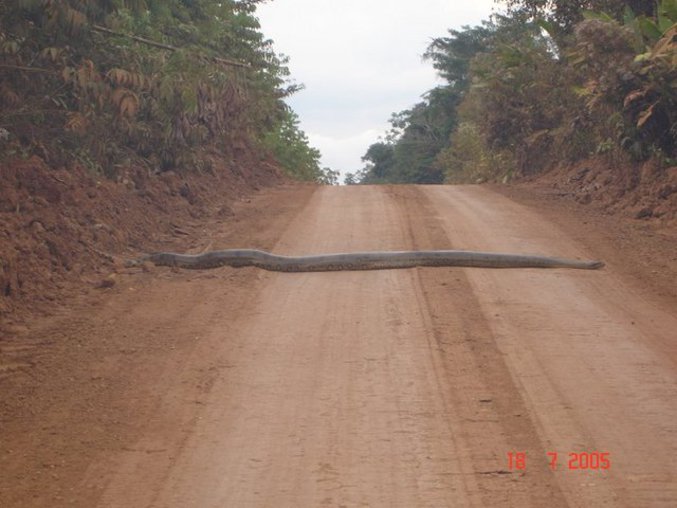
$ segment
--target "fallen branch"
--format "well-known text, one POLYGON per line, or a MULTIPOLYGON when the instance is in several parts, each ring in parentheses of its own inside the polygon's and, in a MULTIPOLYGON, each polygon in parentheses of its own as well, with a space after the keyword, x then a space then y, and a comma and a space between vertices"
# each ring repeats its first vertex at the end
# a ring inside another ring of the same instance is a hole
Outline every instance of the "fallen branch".
POLYGON ((5 64, 0 64, 0 68, 24 71, 31 72, 38 72, 52 74, 58 74, 57 72, 49 69, 40 68, 34 67, 20 66, 5 64))
MULTIPOLYGON (((138 42, 155 47, 171 51, 178 51, 181 49, 178 47, 137 36, 115 31, 99 25, 92 25, 91 28, 96 31, 112 35, 129 38, 138 42)), ((249 67, 251 66, 247 63, 216 57, 206 57, 224 65, 242 67, 249 67)))

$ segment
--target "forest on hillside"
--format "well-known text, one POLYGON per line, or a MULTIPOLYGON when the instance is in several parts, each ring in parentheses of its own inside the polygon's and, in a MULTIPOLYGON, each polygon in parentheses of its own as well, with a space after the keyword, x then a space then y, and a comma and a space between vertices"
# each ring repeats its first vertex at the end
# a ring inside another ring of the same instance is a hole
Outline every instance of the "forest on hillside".
POLYGON ((319 166, 320 153, 310 146, 294 112, 283 101, 301 87, 290 82, 286 59, 275 54, 271 42, 262 35, 255 13, 259 0, 8 0, 0 3, 0 158, 38 156, 54 169, 78 165, 117 181, 130 166, 145 166, 150 172, 210 170, 210 155, 229 158, 244 150, 252 154, 270 154, 293 178, 322 182, 335 177, 319 166))
POLYGON ((556 164, 570 164, 595 156, 630 165, 653 159, 661 167, 675 165, 677 96, 677 0, 507 0, 507 13, 495 16, 477 26, 448 31, 448 36, 434 39, 424 55, 445 83, 425 93, 422 101, 407 110, 392 114, 390 130, 377 142, 370 146, 363 157, 364 168, 356 174, 347 174, 346 183, 456 183, 510 180, 546 171, 556 164))
MULTIPOLYGON (((337 173, 320 166, 320 152, 312 147, 285 99, 302 88, 290 79, 286 58, 276 54, 270 41, 262 34, 255 12, 260 0, 9 0, 0 3, 0 160, 38 156, 53 168, 80 166, 114 180, 123 180, 128 167, 145 167, 151 173, 167 171, 210 171, 214 158, 233 159, 243 152, 262 158, 270 156, 291 176, 303 180, 335 184, 337 173)), ((445 83, 425 93, 419 103, 390 117, 391 129, 363 155, 364 169, 346 177, 346 183, 423 183, 501 181, 545 171, 554 164, 571 163, 596 155, 633 163, 652 159, 665 166, 674 164, 675 148, 677 0, 507 0, 508 10, 476 26, 450 30, 447 36, 433 39, 424 55, 445 83)))

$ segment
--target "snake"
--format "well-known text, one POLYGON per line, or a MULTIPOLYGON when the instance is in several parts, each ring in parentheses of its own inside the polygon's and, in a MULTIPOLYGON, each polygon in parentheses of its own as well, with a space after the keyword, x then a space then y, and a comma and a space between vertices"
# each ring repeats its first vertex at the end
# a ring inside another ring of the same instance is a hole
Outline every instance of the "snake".
POLYGON ((457 250, 387 251, 379 251, 344 253, 303 256, 291 256, 279 255, 256 249, 226 249, 206 252, 194 255, 165 252, 152 253, 127 262, 127 266, 136 266, 149 262, 156 265, 201 270, 228 266, 237 268, 249 266, 276 272, 313 272, 398 269, 418 267, 464 267, 487 268, 562 268, 592 270, 602 268, 605 262, 566 259, 556 257, 457 250))

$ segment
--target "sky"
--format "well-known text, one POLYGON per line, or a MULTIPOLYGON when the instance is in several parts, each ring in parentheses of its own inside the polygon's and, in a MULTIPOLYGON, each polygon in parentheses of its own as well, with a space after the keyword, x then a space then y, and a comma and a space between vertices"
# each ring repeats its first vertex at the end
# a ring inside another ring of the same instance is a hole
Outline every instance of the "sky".
POLYGON ((306 87, 286 101, 298 115, 311 144, 322 152, 322 166, 341 171, 342 175, 361 169, 364 165, 361 159, 368 147, 387 131, 391 114, 407 109, 420 101, 424 93, 442 83, 437 77, 431 63, 422 61, 422 56, 433 38, 446 36, 449 29, 457 29, 465 25, 473 26, 488 18, 498 5, 492 0, 275 0, 259 5, 257 13, 264 36, 274 41, 275 52, 290 57, 289 67, 294 81, 306 87))

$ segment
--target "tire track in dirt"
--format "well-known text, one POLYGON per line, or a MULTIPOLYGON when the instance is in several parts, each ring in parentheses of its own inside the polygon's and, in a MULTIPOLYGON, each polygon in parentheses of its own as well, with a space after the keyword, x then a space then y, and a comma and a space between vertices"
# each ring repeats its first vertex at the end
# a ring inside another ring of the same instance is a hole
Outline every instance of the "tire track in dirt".
MULTIPOLYGON (((433 331, 440 357, 440 364, 451 388, 456 426, 466 442, 470 471, 477 476, 484 506, 568 506, 558 484, 546 463, 546 448, 539 437, 526 405, 505 361, 504 353, 500 349, 467 276, 468 270, 455 268, 451 269, 417 269, 421 297, 429 311, 433 331), (535 459, 528 474, 508 468, 507 454, 515 450, 523 451, 535 459)), ((462 241, 449 235, 440 214, 420 188, 399 186, 389 189, 399 206, 415 249, 466 249, 462 241)))
MULTIPOLYGON (((0 504, 11 506, 367 506, 673 506, 677 496, 675 434, 677 420, 674 341, 677 317, 638 297, 612 269, 599 273, 563 271, 438 268, 381 271, 288 274, 224 268, 204 273, 163 269, 125 273, 110 294, 30 331, 30 339, 50 345, 31 368, 0 380, 6 398, 0 410, 0 504), (550 471, 546 452, 596 451, 612 452, 611 471, 550 471), (529 466, 523 472, 508 468, 507 452, 526 452, 529 466)), ((587 249, 532 212, 492 192, 474 187, 362 187, 304 188, 265 192, 227 222, 210 226, 212 248, 255 247, 292 255, 364 250, 465 249, 596 257, 587 249)), ((204 248, 206 240, 193 241, 193 249, 204 248)))
MULTIPOLYGON (((33 322, 22 335, 2 340, 3 351, 9 345, 20 349, 33 367, 24 367, 0 379, 0 471, 0 505, 11 507, 95 506, 120 457, 151 456, 153 466, 145 472, 158 481, 200 412, 203 398, 222 371, 230 367, 221 354, 222 341, 208 342, 209 331, 216 320, 223 326, 223 316, 244 313, 262 283, 261 272, 229 269, 207 273, 152 270, 149 274, 138 269, 119 274, 115 288, 81 300, 55 317, 33 322)), ((265 190, 238 204, 232 217, 204 225, 186 239, 186 249, 225 248, 246 244, 270 250, 316 189, 296 186, 265 190)))
MULTIPOLYGON (((321 505, 426 506, 567 505, 547 467, 525 473, 507 470, 506 451, 516 448, 543 455, 543 447, 476 302, 462 269, 423 269, 378 272, 291 274, 267 274, 249 314, 241 315, 232 325, 229 365, 205 396, 202 414, 162 480, 153 482, 141 473, 154 461, 149 457, 136 457, 133 466, 123 462, 105 492, 102 505, 128 504, 145 494, 143 505, 156 506, 314 506, 321 505)), ((448 236, 435 222, 431 208, 420 191, 379 187, 321 189, 274 249, 283 254, 309 254, 342 251, 449 247, 448 236)))
MULTIPOLYGON (((115 474, 102 499, 102 505, 127 504, 145 494, 143 506, 271 506, 368 505, 435 506, 455 504, 481 504, 475 474, 468 469, 453 427, 449 425, 446 380, 434 374, 440 371, 425 306, 412 305, 411 297, 417 294, 415 271, 361 272, 293 274, 268 274, 249 315, 241 315, 235 322, 227 359, 232 368, 223 372, 206 397, 200 421, 195 424, 183 448, 178 452, 165 480, 152 485, 125 466, 115 474)), ((306 210, 276 246, 274 251, 287 254, 329 252, 338 250, 401 249, 410 245, 394 203, 381 188, 320 189, 306 210)), ((132 470, 139 472, 150 459, 141 457, 132 470)), ((223 333, 215 326, 213 334, 223 333)))
MULTIPOLYGON (((673 506, 677 500, 677 423, 677 381, 674 332, 677 328, 677 316, 648 301, 623 282, 622 274, 608 268, 601 272, 581 274, 564 271, 467 271, 468 280, 493 333, 541 439, 551 451, 560 452, 560 462, 572 453, 609 452, 612 458, 612 468, 606 472, 571 470, 562 463, 555 476, 571 506, 673 506)), ((529 209, 486 189, 474 187, 440 187, 424 189, 447 232, 467 249, 506 251, 585 258, 596 254, 529 209)), ((623 258, 633 253, 618 252, 608 265, 623 266, 623 258)))

